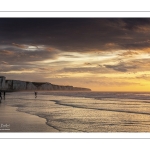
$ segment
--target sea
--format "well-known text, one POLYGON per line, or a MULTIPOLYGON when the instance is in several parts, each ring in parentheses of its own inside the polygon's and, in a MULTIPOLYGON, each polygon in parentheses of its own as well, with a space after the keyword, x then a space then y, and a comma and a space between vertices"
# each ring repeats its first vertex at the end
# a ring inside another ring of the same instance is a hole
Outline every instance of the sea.
POLYGON ((36 99, 33 90, 33 92, 16 92, 6 93, 5 104, 13 107, 17 107, 17 111, 26 113, 44 118, 47 125, 54 128, 59 132, 89 132, 87 133, 96 132, 150 132, 150 93, 146 92, 85 92, 72 92, 70 91, 66 92, 38 91, 36 99))

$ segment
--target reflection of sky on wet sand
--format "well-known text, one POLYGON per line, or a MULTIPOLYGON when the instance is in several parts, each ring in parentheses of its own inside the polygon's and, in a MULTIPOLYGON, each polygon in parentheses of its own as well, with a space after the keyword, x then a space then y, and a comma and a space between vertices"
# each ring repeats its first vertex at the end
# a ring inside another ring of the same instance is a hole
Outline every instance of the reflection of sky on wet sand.
POLYGON ((18 107, 18 111, 24 112, 42 117, 43 118, 47 119, 47 124, 52 127, 58 131, 63 132, 149 132, 150 122, 150 109, 149 111, 150 104, 148 100, 125 99, 109 98, 98 100, 92 98, 74 97, 61 96, 53 95, 44 95, 39 92, 36 100, 34 97, 34 93, 12 93, 11 95, 7 95, 7 99, 5 103, 8 105, 18 107))
POLYGON ((33 115, 30 115, 26 113, 22 112, 19 112, 15 110, 18 108, 14 107, 6 106, 4 101, 2 101, 2 103, 0 105, 0 132, 56 132, 58 131, 51 127, 49 127, 45 124, 46 120, 37 116, 33 115))

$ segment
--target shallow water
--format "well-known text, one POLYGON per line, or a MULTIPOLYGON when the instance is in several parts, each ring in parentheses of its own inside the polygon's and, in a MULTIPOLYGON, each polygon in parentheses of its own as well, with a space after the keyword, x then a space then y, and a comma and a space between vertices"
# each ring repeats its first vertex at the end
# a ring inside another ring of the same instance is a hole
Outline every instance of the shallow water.
POLYGON ((33 92, 16 92, 14 93, 7 93, 5 102, 7 106, 8 105, 18 107, 18 111, 24 112, 35 115, 39 116, 47 120, 47 125, 52 127, 61 132, 150 132, 150 93, 136 93, 98 92, 38 92, 38 97, 35 99, 33 92))

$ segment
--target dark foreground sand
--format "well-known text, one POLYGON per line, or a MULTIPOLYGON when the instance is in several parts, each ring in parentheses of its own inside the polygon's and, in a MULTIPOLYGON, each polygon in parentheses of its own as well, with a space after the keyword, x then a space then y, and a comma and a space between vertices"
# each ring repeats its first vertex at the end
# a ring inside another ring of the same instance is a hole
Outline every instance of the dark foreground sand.
POLYGON ((57 130, 47 125, 46 124, 46 120, 43 118, 37 117, 39 116, 32 115, 25 113, 16 111, 16 109, 18 108, 5 105, 2 101, 2 103, 0 103, 0 132, 58 132, 57 130))

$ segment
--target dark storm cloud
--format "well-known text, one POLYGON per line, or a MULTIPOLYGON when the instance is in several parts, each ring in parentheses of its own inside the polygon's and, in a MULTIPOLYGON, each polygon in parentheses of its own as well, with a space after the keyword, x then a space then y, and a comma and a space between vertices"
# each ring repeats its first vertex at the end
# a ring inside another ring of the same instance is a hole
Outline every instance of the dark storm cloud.
MULTIPOLYGON (((75 68, 71 67, 73 68, 67 67, 57 71, 55 72, 59 73, 73 73, 71 74, 80 73, 91 73, 95 74, 96 73, 106 73, 106 68, 105 68, 101 66, 97 67, 80 67, 76 68, 78 67, 75 68)), ((107 68, 107 73, 112 73, 113 71, 112 70, 108 70, 107 68)))
POLYGON ((127 56, 125 57, 130 57, 140 54, 137 52, 128 50, 128 51, 123 52, 125 53, 119 54, 117 55, 119 56, 123 56, 123 57, 127 56))
POLYGON ((83 68, 85 67, 80 67, 78 68, 65 68, 62 70, 60 70, 64 72, 75 73, 80 73, 91 72, 95 72, 95 74, 98 70, 98 73, 100 69, 95 67, 89 67, 83 68))
POLYGON ((144 80, 142 79, 150 81, 150 75, 148 74, 142 74, 144 75, 136 76, 137 79, 141 79, 144 80))
POLYGON ((85 52, 95 50, 101 50, 124 49, 137 49, 148 48, 150 45, 149 39, 150 39, 150 18, 126 18, 120 19, 122 18, 83 18, 17 18, 0 18, 0 33, 1 35, 0 40, 1 44, 5 45, 14 43, 13 45, 19 48, 23 48, 22 45, 44 45, 48 47, 52 47, 64 51, 74 51, 85 52))
POLYGON ((13 45, 15 44, 11 45, 5 46, 0 46, 0 60, 9 64, 20 64, 20 65, 25 63, 28 62, 41 61, 47 59, 53 59, 57 58, 57 54, 60 53, 56 50, 53 51, 53 50, 50 51, 45 48, 41 49, 39 48, 34 50, 30 49, 26 50, 24 48, 28 47, 26 46, 21 45, 23 46, 21 46, 18 44, 13 45))
POLYGON ((12 43, 12 45, 13 45, 20 48, 26 48, 26 46, 17 44, 16 43, 12 43))
POLYGON ((83 81, 84 82, 89 85, 90 84, 96 85, 107 86, 123 86, 136 85, 142 85, 140 83, 132 82, 125 82, 113 81, 109 81, 108 83, 108 80, 111 80, 108 78, 106 82, 105 80, 104 82, 104 79, 100 81, 95 80, 83 81))
POLYGON ((126 72, 131 69, 135 69, 138 67, 135 65, 130 65, 122 63, 120 63, 116 65, 104 65, 106 68, 110 68, 117 71, 122 72, 126 72))
POLYGON ((84 63, 85 66, 93 65, 91 63, 84 63))
POLYGON ((149 26, 150 22, 150 19, 144 18, 141 19, 137 18, 130 19, 130 18, 127 19, 126 17, 125 19, 121 19, 123 20, 125 24, 124 27, 129 30, 137 30, 141 28, 139 27, 145 26, 149 26))

